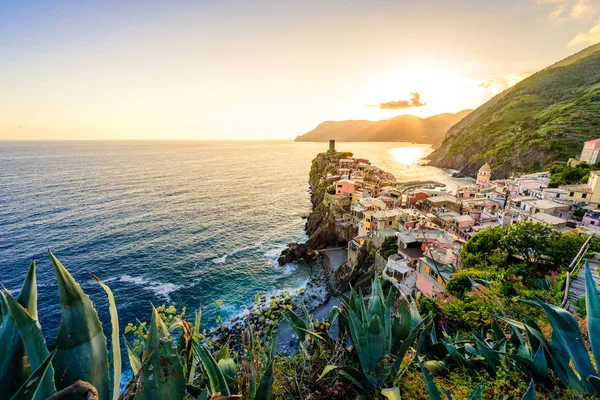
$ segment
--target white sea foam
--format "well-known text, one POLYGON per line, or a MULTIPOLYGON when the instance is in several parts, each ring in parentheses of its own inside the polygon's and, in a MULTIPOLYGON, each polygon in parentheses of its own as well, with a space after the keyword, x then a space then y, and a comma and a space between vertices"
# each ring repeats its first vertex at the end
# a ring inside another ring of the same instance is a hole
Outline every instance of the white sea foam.
POLYGON ((254 245, 251 245, 239 248, 234 250, 219 257, 215 258, 212 260, 213 264, 222 264, 226 262, 228 257, 232 256, 239 253, 257 248, 259 248, 263 245, 264 241, 260 241, 254 245))
POLYGON ((296 271, 298 267, 298 263, 289 263, 282 266, 281 266, 276 262, 275 261, 274 266, 275 270, 285 275, 290 275, 296 271))
POLYGON ((226 254, 222 256, 214 259, 211 261, 215 264, 222 264, 226 262, 227 258, 230 254, 226 254))
POLYGON ((274 259, 274 260, 278 259, 281 254, 281 252, 288 246, 283 245, 271 249, 264 252, 264 256, 268 257, 266 258, 274 259))
POLYGON ((170 283, 166 283, 153 281, 147 279, 143 277, 134 277, 127 275, 123 275, 120 277, 120 281, 130 283, 137 285, 142 286, 143 289, 151 291, 157 296, 165 299, 170 302, 170 294, 174 292, 183 288, 183 286, 170 283))

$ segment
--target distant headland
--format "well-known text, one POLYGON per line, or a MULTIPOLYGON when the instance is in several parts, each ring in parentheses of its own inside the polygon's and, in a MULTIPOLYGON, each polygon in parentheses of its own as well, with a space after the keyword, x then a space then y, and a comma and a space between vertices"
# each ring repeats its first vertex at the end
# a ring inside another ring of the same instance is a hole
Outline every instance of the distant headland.
POLYGON ((427 118, 422 118, 408 114, 400 115, 390 119, 378 121, 361 120, 329 121, 323 122, 314 129, 295 138, 295 142, 325 142, 331 139, 348 142, 413 142, 421 144, 432 144, 442 141, 449 129, 469 114, 473 110, 464 110, 457 113, 447 113, 435 115, 427 118))

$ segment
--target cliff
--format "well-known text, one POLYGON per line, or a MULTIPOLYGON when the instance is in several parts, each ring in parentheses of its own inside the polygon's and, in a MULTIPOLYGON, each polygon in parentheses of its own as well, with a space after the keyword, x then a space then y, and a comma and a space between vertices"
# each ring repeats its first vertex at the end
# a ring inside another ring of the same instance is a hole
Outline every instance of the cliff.
POLYGON ((379 121, 358 120, 336 121, 328 121, 318 125, 315 129, 295 138, 295 141, 319 142, 334 139, 338 141, 355 142, 367 142, 371 141, 390 142, 413 142, 425 144, 431 144, 442 141, 448 129, 469 114, 471 110, 464 110, 457 113, 446 113, 423 118, 408 114, 400 115, 390 119, 379 121))
POLYGON ((301 259, 309 259, 313 257, 315 251, 333 247, 346 246, 348 241, 356 234, 355 229, 350 227, 344 227, 336 223, 336 215, 344 212, 339 202, 331 201, 331 196, 326 194, 327 187, 336 180, 327 178, 327 172, 334 172, 335 168, 331 169, 330 165, 337 164, 340 160, 353 154, 332 151, 318 154, 312 162, 309 177, 309 185, 311 196, 312 210, 307 219, 305 230, 309 238, 305 244, 290 244, 282 253, 278 261, 281 265, 301 259))
POLYGON ((428 156, 431 161, 430 165, 459 170, 462 175, 474 176, 481 165, 487 163, 492 167, 492 178, 504 178, 516 171, 534 172, 544 168, 554 161, 567 159, 580 153, 584 141, 596 138, 595 132, 600 129, 600 44, 588 48, 540 71, 493 98, 451 128, 437 150, 428 156))

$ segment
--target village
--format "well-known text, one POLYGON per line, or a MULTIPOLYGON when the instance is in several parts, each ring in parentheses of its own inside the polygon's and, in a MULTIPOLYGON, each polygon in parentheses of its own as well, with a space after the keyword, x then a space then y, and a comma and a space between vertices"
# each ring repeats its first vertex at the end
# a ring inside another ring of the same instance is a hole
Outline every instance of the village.
MULTIPOLYGON (((514 174, 508 179, 493 180, 490 166, 486 163, 479 169, 475 183, 458 186, 455 191, 447 189, 440 184, 399 183, 392 174, 372 165, 368 159, 346 157, 328 166, 326 194, 324 200, 334 212, 336 227, 354 235, 347 245, 348 263, 356 263, 359 252, 369 242, 378 247, 393 242, 397 247, 397 252, 383 256, 381 251, 376 254, 375 264, 385 279, 407 295, 435 296, 444 291, 445 284, 460 267, 460 253, 463 246, 473 235, 485 229, 527 221, 548 225, 561 232, 596 233, 600 230, 600 171, 591 171, 587 183, 550 187, 551 173, 514 174)), ((579 158, 569 160, 569 165, 584 163, 594 166, 600 157, 600 138, 586 142, 579 158)), ((330 140, 329 152, 335 152, 335 141, 330 140)))

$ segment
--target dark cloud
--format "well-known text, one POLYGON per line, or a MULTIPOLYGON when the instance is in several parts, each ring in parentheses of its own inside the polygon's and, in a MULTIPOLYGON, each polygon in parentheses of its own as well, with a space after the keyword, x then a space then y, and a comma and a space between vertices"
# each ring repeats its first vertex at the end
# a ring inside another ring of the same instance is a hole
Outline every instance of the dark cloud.
POLYGON ((420 93, 414 92, 410 94, 411 99, 407 100, 390 101, 385 103, 380 103, 377 107, 381 109, 405 109, 415 107, 421 107, 427 104, 420 101, 420 93))

